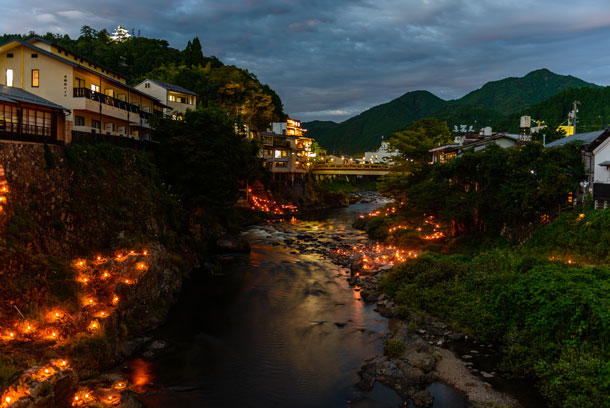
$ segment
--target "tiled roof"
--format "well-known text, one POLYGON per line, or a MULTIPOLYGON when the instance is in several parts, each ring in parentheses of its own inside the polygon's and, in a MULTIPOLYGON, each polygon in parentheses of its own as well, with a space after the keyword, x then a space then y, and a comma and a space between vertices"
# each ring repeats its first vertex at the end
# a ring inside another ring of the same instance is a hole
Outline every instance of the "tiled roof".
POLYGON ((154 83, 160 86, 165 89, 170 91, 183 93, 197 96, 196 92, 191 91, 177 85, 166 83, 159 81, 151 79, 147 79, 135 86, 137 86, 147 81, 154 83))
POLYGON ((594 141, 607 130, 598 130, 598 131, 583 133, 576 134, 566 137, 560 139, 552 142, 545 145, 545 147, 551 147, 564 145, 572 142, 581 141, 583 145, 588 145, 594 141))
POLYGON ((6 102, 19 103, 29 103, 48 107, 52 108, 57 109, 68 111, 68 109, 24 90, 20 88, 0 85, 0 99, 6 102))

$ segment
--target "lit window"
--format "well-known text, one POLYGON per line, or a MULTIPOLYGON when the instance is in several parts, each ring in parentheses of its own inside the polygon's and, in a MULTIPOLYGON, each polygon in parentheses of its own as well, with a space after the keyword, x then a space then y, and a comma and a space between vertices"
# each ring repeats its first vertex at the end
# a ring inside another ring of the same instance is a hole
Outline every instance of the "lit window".
POLYGON ((91 91, 98 92, 100 91, 100 87, 98 85, 92 84, 91 85, 91 91))
POLYGON ((169 95, 169 100, 170 102, 174 102, 176 101, 176 97, 173 95, 169 95))
POLYGON ((114 97, 114 90, 112 89, 106 89, 105 92, 106 95, 110 97, 114 97))
POLYGON ((6 72, 6 85, 9 86, 13 86, 13 70, 11 69, 7 69, 6 72))
POLYGON ((37 69, 32 69, 32 87, 39 87, 39 70, 37 69))

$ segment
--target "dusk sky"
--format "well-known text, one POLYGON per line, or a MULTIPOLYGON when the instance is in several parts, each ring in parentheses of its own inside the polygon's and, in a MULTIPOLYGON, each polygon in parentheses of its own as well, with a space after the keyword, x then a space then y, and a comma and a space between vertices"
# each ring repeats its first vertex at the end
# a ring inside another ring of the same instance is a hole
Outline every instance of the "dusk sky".
POLYGON ((610 84, 610 6, 607 0, 549 0, 533 1, 513 0, 362 0, 154 0, 148 1, 100 0, 96 1, 58 0, 24 0, 17 2, 5 2, 0 19, 0 26, 5 33, 47 32, 66 33, 76 39, 82 25, 111 31, 120 24, 147 37, 166 39, 174 48, 182 49, 195 35, 201 39, 205 55, 215 55, 226 64, 234 64, 255 73, 262 82, 270 85, 281 96, 286 112, 293 117, 306 121, 315 119, 342 121, 375 105, 389 101, 409 91, 425 89, 444 99, 458 98, 490 81, 510 76, 522 76, 531 71, 543 67, 560 74, 570 75, 602 85, 610 84))

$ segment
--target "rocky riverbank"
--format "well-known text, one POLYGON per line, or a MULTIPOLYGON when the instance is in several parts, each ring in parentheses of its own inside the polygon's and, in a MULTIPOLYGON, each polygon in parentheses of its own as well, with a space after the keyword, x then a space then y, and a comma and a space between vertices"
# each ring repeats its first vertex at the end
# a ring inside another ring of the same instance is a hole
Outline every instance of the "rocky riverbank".
POLYGON ((385 352, 366 361, 359 373, 361 379, 357 386, 366 391, 371 390, 376 381, 386 384, 395 390, 406 400, 410 399, 417 407, 431 407, 435 398, 426 390, 432 384, 438 382, 451 386, 465 395, 470 405, 476 408, 499 407, 522 407, 515 398, 495 390, 488 380, 495 377, 495 372, 487 372, 477 369, 472 362, 473 355, 484 354, 491 357, 493 345, 469 341, 468 336, 453 330, 445 323, 431 316, 413 313, 397 307, 395 303, 378 289, 378 283, 388 269, 388 265, 382 265, 375 268, 363 269, 362 254, 347 259, 335 256, 336 260, 351 269, 349 283, 359 290, 363 299, 367 302, 376 304, 376 309, 381 315, 395 320, 393 325, 395 329, 392 335, 385 340, 385 352), (458 357, 450 348, 457 343, 472 348, 469 353, 458 357))

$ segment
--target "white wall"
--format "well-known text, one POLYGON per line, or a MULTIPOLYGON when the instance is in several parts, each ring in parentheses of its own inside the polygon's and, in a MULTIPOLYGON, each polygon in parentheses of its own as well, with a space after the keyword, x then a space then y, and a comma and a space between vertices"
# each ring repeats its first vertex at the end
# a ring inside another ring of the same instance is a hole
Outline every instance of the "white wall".
POLYGON ((599 146, 594 150, 594 182, 605 183, 610 183, 610 173, 607 166, 599 166, 599 164, 605 161, 610 161, 610 138, 608 138, 599 146))

